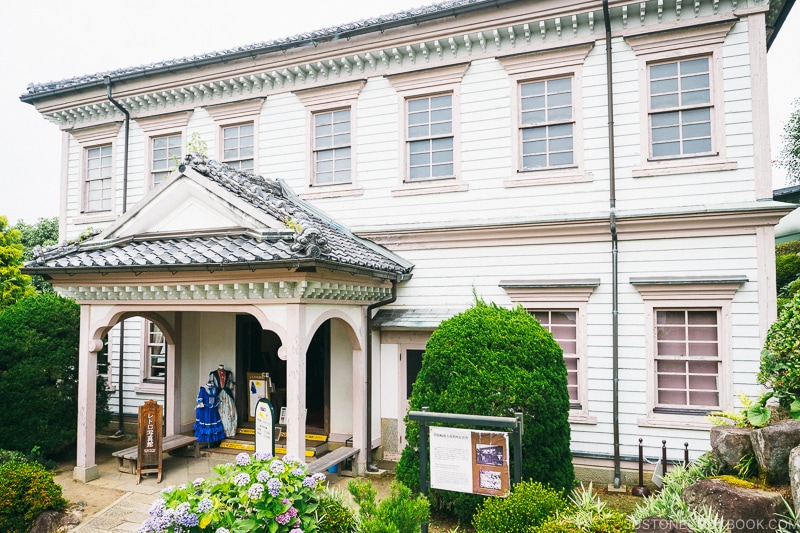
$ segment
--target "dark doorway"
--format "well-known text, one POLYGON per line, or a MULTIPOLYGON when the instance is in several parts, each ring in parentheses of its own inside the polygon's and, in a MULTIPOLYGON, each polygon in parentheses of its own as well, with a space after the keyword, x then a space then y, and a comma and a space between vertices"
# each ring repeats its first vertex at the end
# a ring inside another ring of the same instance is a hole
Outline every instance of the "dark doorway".
POLYGON ((311 341, 306 356, 306 394, 307 414, 306 423, 308 432, 329 435, 330 357, 330 321, 325 321, 315 333, 311 341))
POLYGON ((424 349, 408 349, 406 352, 406 398, 409 399, 413 391, 413 385, 422 366, 422 358, 424 353, 424 349))

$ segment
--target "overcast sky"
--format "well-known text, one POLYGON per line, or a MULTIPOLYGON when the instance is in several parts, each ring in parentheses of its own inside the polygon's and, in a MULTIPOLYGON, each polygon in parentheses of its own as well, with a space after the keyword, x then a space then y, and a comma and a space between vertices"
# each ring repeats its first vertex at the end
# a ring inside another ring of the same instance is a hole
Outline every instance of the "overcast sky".
MULTIPOLYGON (((61 141, 58 128, 41 117, 32 106, 18 99, 30 82, 40 83, 225 49, 288 36, 429 4, 430 0, 297 0, 293 2, 278 2, 263 0, 195 0, 177 3, 158 0, 50 0, 29 1, 5 0, 0 18, 0 156, 4 162, 0 174, 0 214, 8 217, 11 225, 22 219, 31 224, 41 217, 58 217, 58 207, 61 141)), ((779 134, 791 111, 791 102, 800 96, 800 72, 796 58, 800 45, 800 8, 795 7, 769 52, 770 115, 774 158, 780 143, 779 134)), ((772 179, 776 189, 784 186, 783 173, 779 170, 772 179)))

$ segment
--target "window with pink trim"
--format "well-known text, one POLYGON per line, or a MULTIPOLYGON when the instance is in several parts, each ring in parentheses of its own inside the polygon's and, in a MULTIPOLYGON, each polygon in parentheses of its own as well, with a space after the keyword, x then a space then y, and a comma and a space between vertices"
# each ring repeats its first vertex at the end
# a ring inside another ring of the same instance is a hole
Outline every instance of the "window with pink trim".
POLYGON ((720 370, 722 362, 719 343, 719 309, 655 309, 655 335, 656 409, 686 408, 691 409, 719 409, 719 386, 720 370))
POLYGON ((577 314, 577 310, 531 310, 530 312, 546 330, 550 331, 556 341, 562 349, 567 370, 568 391, 572 408, 581 408, 581 402, 579 382, 579 367, 580 357, 577 352, 578 338, 577 314))

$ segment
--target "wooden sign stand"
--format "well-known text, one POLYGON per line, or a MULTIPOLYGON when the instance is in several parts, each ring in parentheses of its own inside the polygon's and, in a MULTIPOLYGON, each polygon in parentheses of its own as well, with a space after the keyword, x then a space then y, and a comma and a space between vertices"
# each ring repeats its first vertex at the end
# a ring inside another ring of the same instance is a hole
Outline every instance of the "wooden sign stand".
POLYGON ((149 400, 139 407, 138 420, 138 455, 136 475, 136 485, 140 483, 142 473, 157 473, 160 484, 162 476, 162 406, 153 400, 149 400))

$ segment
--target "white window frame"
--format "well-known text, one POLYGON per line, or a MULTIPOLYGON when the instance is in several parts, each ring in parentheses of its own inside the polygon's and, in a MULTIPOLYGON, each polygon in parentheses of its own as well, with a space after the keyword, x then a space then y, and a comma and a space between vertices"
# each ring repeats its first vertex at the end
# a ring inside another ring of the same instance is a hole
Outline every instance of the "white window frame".
POLYGON ((80 223, 113 220, 116 209, 116 140, 122 124, 116 122, 105 125, 70 131, 72 135, 78 143, 81 152, 80 175, 80 215, 75 222, 80 223), (89 211, 88 200, 88 155, 90 150, 106 147, 110 147, 111 155, 111 171, 110 182, 111 196, 109 209, 89 211))
POLYGON ((168 136, 181 136, 181 157, 185 155, 187 138, 187 126, 193 111, 187 111, 178 113, 135 119, 139 127, 147 136, 147 150, 146 167, 145 171, 147 178, 144 185, 146 192, 156 188, 155 175, 162 171, 156 171, 153 167, 153 162, 154 144, 156 139, 168 136))
POLYGON ((306 128, 309 133, 307 137, 308 143, 306 165, 307 170, 306 189, 297 191, 303 199, 327 198, 363 195, 363 188, 359 187, 357 178, 358 148, 358 130, 355 126, 358 119, 358 98, 367 80, 357 80, 357 81, 310 89, 300 90, 294 92, 306 109, 306 128), (315 118, 317 114, 334 112, 348 108, 350 112, 350 181, 346 183, 327 183, 321 184, 316 182, 315 137, 315 118))
POLYGON ((682 414, 679 407, 666 409, 660 408, 657 402, 656 335, 656 311, 661 310, 708 310, 713 309, 718 311, 718 344, 720 363, 718 379, 719 406, 717 410, 729 410, 733 408, 733 379, 731 345, 732 332, 731 317, 733 297, 747 278, 733 276, 713 278, 688 277, 631 278, 630 282, 638 291, 642 298, 644 306, 644 332, 646 367, 646 391, 647 396, 646 415, 638 420, 638 425, 645 427, 658 427, 708 429, 711 425, 702 411, 688 406, 682 414))
POLYGON ((83 193, 83 211, 88 214, 95 214, 112 212, 114 208, 114 143, 108 143, 86 147, 83 152, 84 160, 83 193), (98 192, 93 189, 96 184, 100 184, 99 199, 92 199, 93 193, 98 192), (102 173, 98 176, 91 177, 90 173, 97 170, 102 173), (101 203, 99 207, 92 207, 97 202, 101 203), (92 162, 98 162, 99 167, 92 162), (108 158, 108 165, 104 164, 108 158))
POLYGON ((469 62, 441 68, 424 70, 390 76, 387 78, 398 93, 399 125, 398 148, 399 160, 398 164, 400 184, 391 191, 396 196, 463 191, 468 190, 468 185, 461 180, 461 125, 460 84, 469 66, 469 62), (408 102, 417 99, 434 97, 450 94, 452 110, 453 175, 431 177, 423 179, 410 179, 409 174, 410 165, 409 145, 412 140, 408 136, 408 102))
POLYGON ((209 152, 216 152, 218 161, 228 163, 244 161, 251 158, 224 158, 224 133, 227 128, 246 125, 253 125, 253 168, 248 170, 255 174, 259 174, 259 119, 265 98, 257 98, 234 103, 211 106, 205 108, 214 121, 217 127, 216 142, 216 149, 209 152))
POLYGON ((558 280, 516 280, 502 281, 498 284, 503 288, 512 302, 522 306, 528 311, 567 311, 576 313, 576 352, 578 376, 578 396, 579 406, 571 406, 569 417, 570 423, 585 424, 597 424, 597 417, 590 415, 588 378, 589 370, 588 335, 588 302, 594 290, 600 283, 600 279, 560 279, 558 280))
POLYGON ((531 186, 592 181, 593 175, 584 171, 583 124, 583 66, 594 45, 594 41, 532 53, 498 58, 512 81, 511 103, 513 120, 512 151, 514 175, 503 182, 505 187, 531 186), (554 80, 561 78, 571 78, 573 132, 572 137, 573 163, 569 165, 534 168, 524 168, 523 163, 523 133, 527 126, 522 123, 522 86, 527 83, 554 80))
POLYGON ((581 316, 580 310, 576 308, 556 308, 548 307, 546 308, 527 308, 526 310, 540 322, 540 324, 552 334, 557 343, 562 344, 553 332, 552 314, 557 313, 567 313, 574 314, 575 318, 575 338, 570 340, 575 341, 575 349, 574 353, 568 352, 561 346, 567 368, 568 382, 568 390, 570 386, 569 382, 570 366, 567 362, 570 359, 575 361, 575 370, 576 380, 574 388, 576 389, 576 397, 575 402, 570 397, 570 409, 581 411, 586 400, 586 391, 582 390, 581 383, 585 377, 585 369, 581 368, 586 359, 585 350, 580 350, 581 340, 579 331, 580 327, 579 320, 581 316), (548 317, 547 323, 543 323, 536 315, 537 313, 542 314, 546 313, 548 317))
POLYGON ((729 170, 737 168, 736 162, 728 160, 726 154, 722 47, 727 34, 738 19, 732 17, 719 23, 699 26, 687 24, 674 27, 672 31, 654 33, 630 32, 623 35, 637 57, 638 70, 640 109, 640 143, 641 167, 632 169, 632 177, 644 177, 706 171, 729 170), (711 152, 654 158, 652 154, 652 141, 651 116, 653 112, 650 105, 650 66, 703 57, 709 58, 711 138, 711 152))

